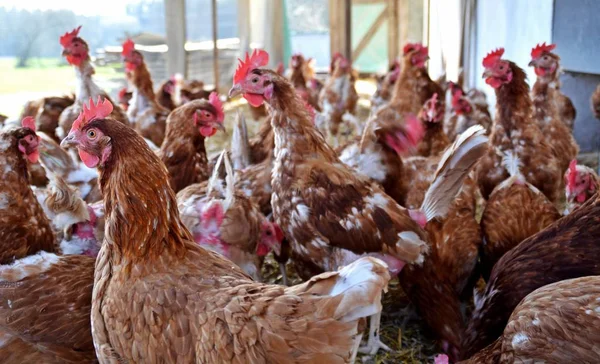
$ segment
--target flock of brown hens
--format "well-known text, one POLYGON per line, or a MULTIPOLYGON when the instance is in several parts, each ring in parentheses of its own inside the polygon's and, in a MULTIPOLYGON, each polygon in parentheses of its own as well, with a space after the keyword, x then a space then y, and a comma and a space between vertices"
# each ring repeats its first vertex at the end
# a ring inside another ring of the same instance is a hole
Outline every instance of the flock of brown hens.
POLYGON ((0 363, 354 363, 359 352, 369 356, 390 348, 379 338, 383 295, 391 278, 397 280, 441 346, 434 362, 505 363, 513 362, 600 363, 600 201, 597 194, 600 180, 593 170, 576 163, 579 148, 572 135, 575 109, 560 89, 560 59, 552 45, 540 44, 530 52, 537 79, 530 90, 523 69, 503 57, 503 48, 490 52, 483 61, 485 82, 497 92, 496 114, 492 120, 483 92, 463 89, 459 83, 431 81, 426 69, 428 49, 419 43, 405 45, 402 56, 379 81, 368 120, 357 118, 357 75, 347 58, 335 53, 325 83, 316 78, 310 61, 295 53, 288 71, 266 69, 270 55, 259 49, 241 59, 228 97, 243 96, 256 117, 264 118, 256 135, 250 137, 242 113, 235 122, 230 149, 210 160, 204 140, 225 129, 224 97, 205 90, 202 82, 171 78, 155 90, 143 57, 130 40, 123 44, 125 71, 130 88, 121 90, 117 104, 94 81, 88 46, 76 29, 60 38, 64 56, 75 71, 78 83, 74 96, 45 98, 27 103, 20 125, 5 124, 0 138, 0 363), (281 270, 284 285, 262 283, 262 262, 271 251, 281 270), (290 264, 305 283, 288 287, 285 264, 290 264), (348 128, 356 138, 341 144, 340 135, 348 128))

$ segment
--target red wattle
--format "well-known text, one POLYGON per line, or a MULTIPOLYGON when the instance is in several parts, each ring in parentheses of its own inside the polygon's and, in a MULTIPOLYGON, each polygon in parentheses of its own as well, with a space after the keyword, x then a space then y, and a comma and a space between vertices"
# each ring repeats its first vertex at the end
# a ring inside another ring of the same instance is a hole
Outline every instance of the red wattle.
POLYGON ((200 127, 200 132, 202 136, 206 137, 210 137, 214 135, 217 131, 217 129, 209 126, 204 126, 200 127))
POLYGON ((30 163, 37 163, 39 159, 39 151, 36 149, 35 151, 29 154, 27 154, 27 157, 30 163))
POLYGON ((98 165, 100 160, 99 157, 94 156, 82 150, 80 148, 78 152, 81 159, 88 168, 94 168, 98 165))
POLYGON ((539 76, 544 76, 546 73, 545 69, 539 67, 535 67, 534 70, 536 75, 539 76))
POLYGON ((250 105, 254 107, 258 107, 262 105, 264 101, 263 95, 246 93, 242 95, 249 103, 250 105))

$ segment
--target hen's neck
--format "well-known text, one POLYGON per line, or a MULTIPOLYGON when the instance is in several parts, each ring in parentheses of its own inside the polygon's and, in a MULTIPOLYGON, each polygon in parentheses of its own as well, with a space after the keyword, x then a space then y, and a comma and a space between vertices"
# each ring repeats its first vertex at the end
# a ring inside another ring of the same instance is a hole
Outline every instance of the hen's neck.
MULTIPOLYGON (((192 240, 192 236, 182 223, 177 206, 175 195, 168 183, 168 176, 165 166, 147 146, 142 138, 136 135, 127 135, 126 138, 113 138, 111 155, 104 168, 100 169, 100 183, 104 199, 106 221, 105 242, 115 246, 113 259, 123 259, 125 263, 133 263, 148 259, 158 258, 163 254, 184 254, 186 249, 184 242, 192 240), (132 154, 131 149, 137 151, 132 154)), ((135 134, 132 129, 127 134, 135 134)))
POLYGON ((515 64, 510 61, 510 66, 513 72, 513 76, 512 80, 496 89, 496 95, 497 99, 496 108, 497 111, 494 123, 499 123, 509 133, 513 130, 526 128, 531 120, 531 111, 532 103, 529 92, 529 87, 526 81, 526 76, 523 70, 515 64))
POLYGON ((295 68, 292 73, 290 77, 290 81, 292 82, 293 86, 297 88, 300 87, 306 87, 306 81, 304 77, 304 75, 301 69, 302 68, 295 68))
POLYGON ((339 161, 335 152, 325 141, 321 133, 315 128, 307 111, 301 100, 292 89, 288 82, 284 88, 275 92, 270 102, 273 111, 271 121, 272 126, 275 136, 275 153, 277 160, 285 156, 293 160, 300 160, 321 158, 329 162, 337 162, 339 161))
POLYGON ((156 100, 151 76, 144 62, 133 71, 132 82, 134 90, 130 104, 134 104, 138 113, 141 112, 147 108, 156 106, 156 100))
POLYGON ((417 114, 426 100, 426 99, 432 95, 427 95, 425 99, 422 99, 422 90, 425 85, 429 85, 433 82, 424 68, 420 68, 410 65, 402 69, 400 76, 395 84, 390 102, 393 104, 395 109, 402 113, 408 113, 417 114))
POLYGON ((96 103, 98 96, 104 95, 104 93, 99 86, 95 84, 92 77, 95 72, 94 68, 89 60, 90 59, 85 59, 79 66, 75 66, 76 84, 76 100, 80 103, 87 103, 91 97, 96 103))
POLYGON ((196 153, 206 157, 205 139, 194 126, 193 121, 193 115, 197 108, 191 106, 194 104, 189 103, 185 106, 181 107, 171 112, 168 118, 166 127, 165 136, 161 149, 164 152, 166 152, 174 150, 180 146, 191 144, 196 153))
POLYGON ((542 127, 550 122, 557 112, 553 93, 556 92, 550 85, 551 80, 539 78, 534 85, 532 92, 534 118, 542 127))

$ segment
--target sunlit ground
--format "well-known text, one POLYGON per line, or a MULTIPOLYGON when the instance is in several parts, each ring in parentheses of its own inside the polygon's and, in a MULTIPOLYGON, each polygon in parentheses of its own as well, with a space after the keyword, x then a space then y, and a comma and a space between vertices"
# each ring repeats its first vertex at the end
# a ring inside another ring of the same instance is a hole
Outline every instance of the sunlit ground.
MULTIPOLYGON (((0 58, 0 114, 4 114, 12 118, 18 117, 25 102, 42 97, 72 93, 75 86, 75 75, 72 67, 57 58, 30 59, 26 68, 16 68, 17 58, 0 58)), ((110 93, 119 86, 120 82, 124 82, 124 77, 121 71, 113 67, 96 67, 95 81, 110 93)))

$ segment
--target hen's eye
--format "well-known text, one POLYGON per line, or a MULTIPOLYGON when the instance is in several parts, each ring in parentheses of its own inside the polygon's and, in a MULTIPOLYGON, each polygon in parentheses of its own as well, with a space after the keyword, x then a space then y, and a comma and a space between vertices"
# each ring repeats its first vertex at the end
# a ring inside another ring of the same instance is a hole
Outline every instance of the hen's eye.
POLYGON ((92 139, 96 138, 97 134, 94 130, 88 130, 87 133, 88 138, 92 139))
POLYGON ((266 235, 270 236, 272 234, 271 231, 267 230, 269 231, 266 231, 266 235))
POLYGON ((212 115, 208 112, 204 112, 204 116, 207 118, 208 118, 212 115))
POLYGON ((250 81, 253 83, 258 83, 259 79, 258 78, 254 78, 250 81))

